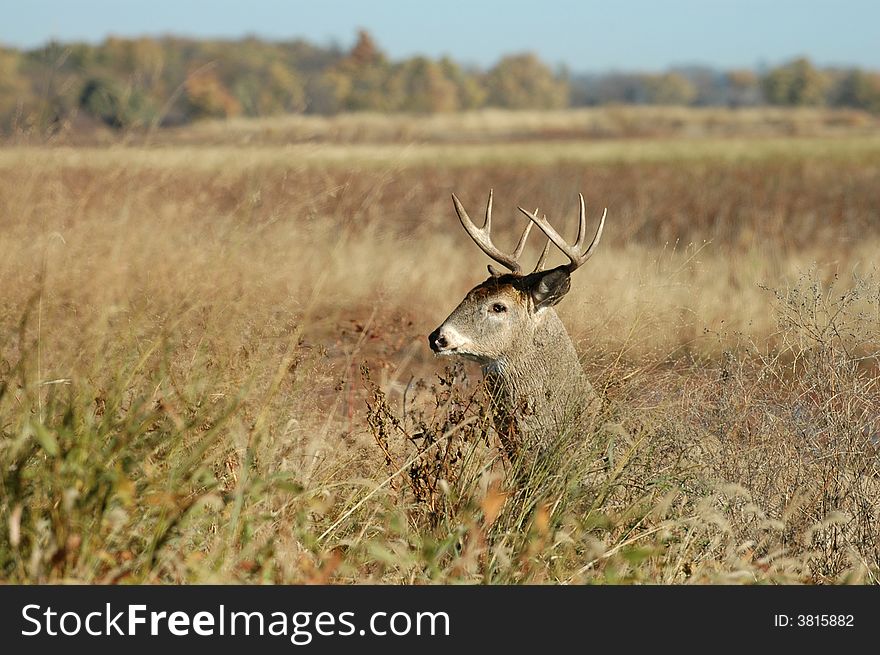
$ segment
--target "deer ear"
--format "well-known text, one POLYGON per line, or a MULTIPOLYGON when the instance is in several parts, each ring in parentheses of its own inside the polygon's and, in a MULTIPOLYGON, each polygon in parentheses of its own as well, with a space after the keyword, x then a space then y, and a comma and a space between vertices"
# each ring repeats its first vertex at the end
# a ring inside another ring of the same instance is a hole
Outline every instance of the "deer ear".
POLYGON ((547 271, 533 273, 534 280, 530 282, 529 291, 536 309, 542 309, 557 304, 570 288, 570 275, 565 268, 560 267, 547 271))

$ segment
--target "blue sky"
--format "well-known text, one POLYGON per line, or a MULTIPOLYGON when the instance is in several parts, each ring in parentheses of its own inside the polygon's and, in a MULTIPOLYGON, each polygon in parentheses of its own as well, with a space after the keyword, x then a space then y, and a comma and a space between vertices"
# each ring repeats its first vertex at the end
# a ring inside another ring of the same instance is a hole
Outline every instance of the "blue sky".
POLYGON ((564 64, 575 71, 636 70, 662 70, 672 65, 706 64, 724 68, 753 67, 760 63, 775 64, 803 54, 822 65, 852 65, 880 69, 880 0, 640 0, 564 2, 560 0, 446 0, 427 2, 396 0, 152 0, 145 2, 126 0, 5 0, 7 6, 0 14, 0 44, 31 48, 50 39, 100 41, 109 34, 124 36, 172 34, 206 37, 236 37, 252 34, 272 39, 304 38, 322 44, 336 42, 347 48, 359 26, 368 29, 392 59, 421 53, 433 57, 447 54, 462 62, 488 67, 504 54, 530 50, 551 64, 564 64))

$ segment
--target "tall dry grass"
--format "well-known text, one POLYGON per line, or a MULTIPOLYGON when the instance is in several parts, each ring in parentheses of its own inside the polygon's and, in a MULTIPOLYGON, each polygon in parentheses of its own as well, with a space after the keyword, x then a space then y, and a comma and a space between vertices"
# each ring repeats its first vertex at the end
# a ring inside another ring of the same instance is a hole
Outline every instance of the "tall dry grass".
MULTIPOLYGON (((181 128, 127 136, 130 142, 168 143, 172 145, 191 144, 270 145, 312 142, 325 144, 404 143, 502 143, 507 142, 670 137, 676 138, 870 135, 877 133, 877 117, 865 111, 808 107, 794 108, 765 107, 731 110, 714 107, 610 106, 550 111, 517 111, 492 109, 429 115, 382 114, 362 112, 332 116, 298 115, 223 121, 205 121, 181 128)), ((112 135, 70 133, 54 138, 79 143, 116 140, 112 135)))
POLYGON ((114 149, 20 149, 0 155, 0 458, 3 462, 0 559, 4 579, 23 581, 528 582, 828 582, 877 580, 877 335, 878 155, 871 149, 729 160, 716 157, 620 163, 615 157, 594 162, 362 164, 356 159, 328 166, 289 159, 283 147, 260 159, 247 149, 114 149), (453 189, 476 213, 494 186, 501 240, 515 238, 515 204, 536 205, 572 230, 575 193, 583 190, 593 214, 609 206, 605 243, 559 308, 606 403, 601 422, 572 429, 527 472, 502 459, 485 417, 478 370, 441 371, 423 341, 470 286, 481 280, 484 261, 456 226, 447 194, 453 189))

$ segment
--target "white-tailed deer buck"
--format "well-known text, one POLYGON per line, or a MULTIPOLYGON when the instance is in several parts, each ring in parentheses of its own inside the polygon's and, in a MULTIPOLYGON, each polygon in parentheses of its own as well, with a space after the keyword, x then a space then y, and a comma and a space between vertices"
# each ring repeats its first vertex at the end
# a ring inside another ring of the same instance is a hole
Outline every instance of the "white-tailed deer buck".
POLYGON ((490 394, 495 425, 507 454, 512 458, 520 448, 545 443, 575 426, 594 406, 598 399, 584 373, 571 339, 553 308, 570 289, 570 275, 592 256, 601 239, 607 208, 589 246, 585 248, 587 232, 584 200, 581 194, 578 233, 574 246, 567 243, 543 216, 518 208, 529 220, 512 255, 502 252, 493 243, 490 236, 493 195, 490 190, 484 225, 480 229, 472 222, 458 198, 452 195, 455 208, 464 229, 485 254, 512 272, 502 274, 489 265, 490 277, 472 289, 450 315, 429 337, 430 348, 438 355, 459 356, 481 364, 490 394), (533 273, 524 275, 519 261, 533 225, 537 225, 548 239, 533 273), (552 242, 571 262, 545 271, 544 266, 552 242))

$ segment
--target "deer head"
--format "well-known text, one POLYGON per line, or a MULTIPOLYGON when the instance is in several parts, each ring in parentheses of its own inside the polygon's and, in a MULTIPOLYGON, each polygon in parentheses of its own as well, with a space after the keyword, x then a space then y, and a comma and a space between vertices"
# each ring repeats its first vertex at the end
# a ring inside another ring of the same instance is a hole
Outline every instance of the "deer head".
POLYGON ((480 229, 473 223, 458 198, 453 194, 454 206, 463 227, 475 243, 491 258, 508 269, 511 273, 501 274, 490 264, 490 277, 472 289, 449 316, 429 337, 430 348, 438 355, 454 355, 477 361, 485 367, 502 366, 511 355, 528 348, 547 310, 560 301, 570 288, 570 275, 592 256, 601 238, 607 211, 603 214, 595 235, 586 249, 586 216, 584 198, 579 193, 580 205, 578 234, 574 245, 568 244, 537 210, 531 213, 522 208, 518 208, 529 220, 513 253, 504 253, 494 245, 490 236, 493 194, 490 190, 484 225, 480 229), (524 275, 520 259, 533 225, 537 225, 548 239, 534 270, 524 275), (566 255, 570 263, 548 270, 543 270, 551 242, 566 255))

